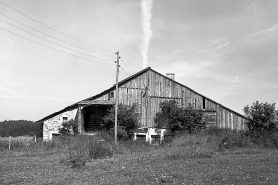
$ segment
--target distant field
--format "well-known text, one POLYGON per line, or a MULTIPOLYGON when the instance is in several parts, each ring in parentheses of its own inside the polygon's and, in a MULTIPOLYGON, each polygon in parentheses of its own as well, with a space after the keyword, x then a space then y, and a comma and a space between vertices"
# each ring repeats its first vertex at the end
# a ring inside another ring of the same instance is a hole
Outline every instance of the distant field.
MULTIPOLYGON (((33 136, 19 136, 15 137, 11 137, 11 139, 12 140, 19 140, 23 141, 26 140, 24 141, 28 140, 32 140, 33 138, 33 136)), ((10 138, 8 137, 0 137, 0 140, 9 140, 10 138)))
POLYGON ((174 146, 156 147, 158 146, 151 147, 150 150, 133 152, 127 152, 123 154, 117 154, 114 158, 98 159, 86 163, 86 165, 80 168, 73 168, 69 165, 65 163, 60 163, 69 155, 63 150, 47 150, 44 154, 35 155, 27 152, 0 152, 0 185, 11 184, 74 184, 191 184, 261 184, 278 184, 278 150, 261 148, 252 148, 250 147, 219 151, 205 154, 201 152, 194 154, 189 153, 191 150, 197 152, 203 148, 199 143, 193 144, 182 143, 174 146))

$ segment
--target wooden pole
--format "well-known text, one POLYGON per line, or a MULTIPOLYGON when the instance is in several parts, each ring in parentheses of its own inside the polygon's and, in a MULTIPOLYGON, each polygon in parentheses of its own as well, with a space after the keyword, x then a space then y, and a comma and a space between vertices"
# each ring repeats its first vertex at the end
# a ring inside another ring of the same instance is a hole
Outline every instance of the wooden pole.
POLYGON ((115 53, 117 55, 116 68, 116 93, 115 108, 115 127, 114 129, 115 133, 114 131, 115 139, 115 145, 117 145, 117 130, 118 122, 117 124, 118 120, 117 118, 118 110, 118 98, 119 94, 118 83, 119 67, 119 51, 115 53))
POLYGON ((9 138, 9 150, 10 152, 11 144, 11 135, 9 138))

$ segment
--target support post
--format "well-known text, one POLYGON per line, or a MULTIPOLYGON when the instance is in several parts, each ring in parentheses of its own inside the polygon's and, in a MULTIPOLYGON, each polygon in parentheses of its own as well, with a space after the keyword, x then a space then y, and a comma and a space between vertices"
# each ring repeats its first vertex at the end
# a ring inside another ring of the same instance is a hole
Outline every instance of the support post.
POLYGON ((117 134, 118 122, 117 124, 118 120, 117 118, 118 110, 118 100, 119 96, 118 98, 119 94, 118 83, 119 67, 119 51, 115 53, 117 55, 116 68, 116 93, 115 108, 115 127, 114 129, 115 133, 114 131, 115 141, 115 145, 117 145, 117 134))

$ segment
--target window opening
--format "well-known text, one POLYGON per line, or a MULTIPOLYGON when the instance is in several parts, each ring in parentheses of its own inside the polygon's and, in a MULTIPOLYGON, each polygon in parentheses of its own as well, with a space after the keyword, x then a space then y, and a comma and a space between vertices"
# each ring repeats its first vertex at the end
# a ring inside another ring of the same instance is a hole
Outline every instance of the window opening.
POLYGON ((62 120, 64 122, 66 122, 68 119, 68 117, 64 117, 63 115, 62 120))
POLYGON ((112 90, 108 95, 108 100, 112 100, 114 97, 114 92, 112 90))
POLYGON ((203 109, 206 109, 206 103, 205 100, 206 100, 203 96, 203 109))

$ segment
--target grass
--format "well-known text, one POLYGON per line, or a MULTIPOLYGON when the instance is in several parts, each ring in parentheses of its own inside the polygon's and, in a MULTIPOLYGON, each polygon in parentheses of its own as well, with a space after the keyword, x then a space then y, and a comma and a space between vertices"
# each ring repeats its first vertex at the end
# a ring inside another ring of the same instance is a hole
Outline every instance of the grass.
MULTIPOLYGON (((229 148, 223 147, 219 150, 225 134, 221 137, 211 134, 199 133, 199 134, 179 136, 173 139, 171 143, 166 143, 162 146, 156 146, 148 145, 143 142, 120 142, 118 147, 111 145, 113 152, 113 156, 107 155, 98 159, 86 160, 83 165, 76 166, 65 162, 70 156, 76 159, 77 151, 90 151, 90 144, 88 141, 93 139, 88 137, 77 138, 60 141, 56 141, 46 144, 40 144, 34 147, 34 151, 30 151, 30 155, 26 155, 26 151, 0 151, 0 184, 276 184, 278 179, 277 175, 278 167, 278 151, 275 149, 271 149, 259 146, 252 146, 246 145, 239 147, 233 147, 229 148), (40 151, 48 151, 47 155, 40 151)), ((110 148, 110 145, 98 145, 95 143, 91 147, 110 148)), ((90 153, 85 152, 79 156, 86 156, 90 153)), ((110 143, 109 138, 105 140, 110 143)))

